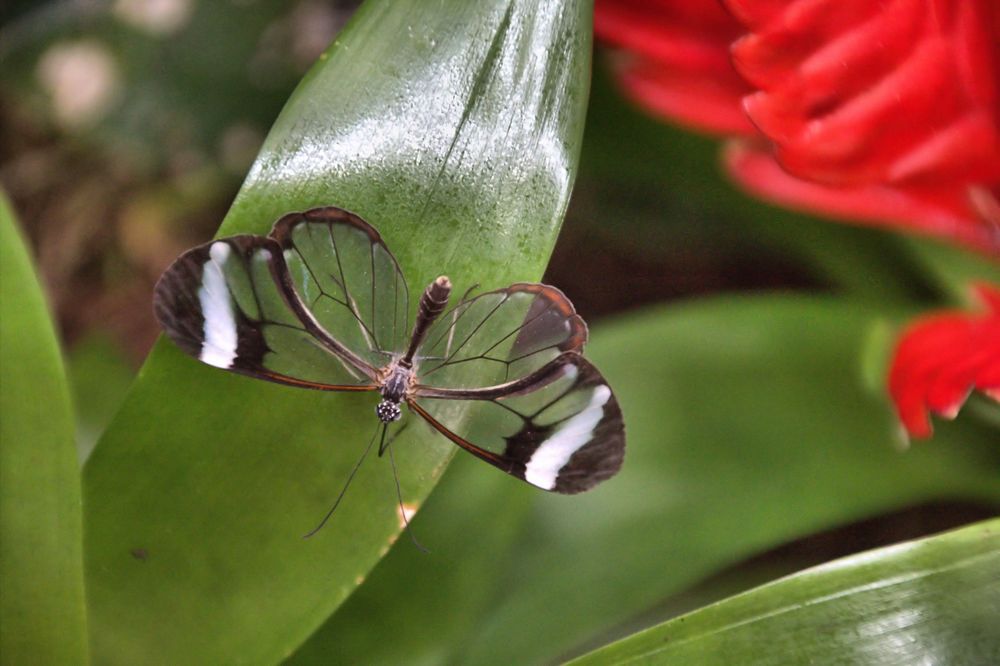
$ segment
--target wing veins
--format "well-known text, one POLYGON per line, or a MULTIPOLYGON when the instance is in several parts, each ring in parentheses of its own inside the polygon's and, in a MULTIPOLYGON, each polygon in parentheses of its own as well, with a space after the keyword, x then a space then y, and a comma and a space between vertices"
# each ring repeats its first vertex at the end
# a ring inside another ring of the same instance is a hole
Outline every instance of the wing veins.
MULTIPOLYGON (((552 406, 566 397, 570 392, 576 388, 577 382, 573 381, 564 391, 527 417, 527 419, 533 423, 535 418, 552 406)), ((553 423, 561 423, 574 415, 572 415, 559 420, 553 423)))
MULTIPOLYGON (((375 379, 377 375, 376 368, 346 347, 325 330, 299 296, 293 284, 289 269, 282 252, 273 256, 269 263, 273 277, 286 303, 303 325, 308 333, 322 342, 325 347, 344 362, 356 367, 371 379, 375 379)), ((308 269, 308 265, 303 259, 303 263, 308 269)), ((291 246, 298 253, 297 247, 291 246)))
MULTIPOLYGON (((355 303, 350 295, 341 261, 338 247, 333 231, 333 225, 329 223, 324 223, 327 229, 338 267, 341 278, 339 282, 334 274, 328 274, 331 280, 341 288, 347 300, 341 301, 325 291, 321 283, 316 277, 315 273, 296 246, 295 249, 303 263, 309 271, 321 294, 346 308, 359 325, 368 345, 370 350, 382 350, 372 346, 373 337, 365 324, 361 319, 355 303)), ((310 225, 308 233, 312 236, 312 229, 310 225)))
POLYGON ((510 359, 499 359, 487 356, 485 351, 484 353, 452 361, 447 360, 428 371, 419 373, 421 378, 427 377, 443 367, 456 365, 472 361, 486 360, 493 361, 505 364, 509 370, 510 366, 533 355, 546 351, 559 348, 558 344, 553 344, 510 359))
POLYGON ((493 398, 487 401, 502 408, 515 415, 531 426, 536 429, 540 427, 552 427, 560 424, 568 420, 580 412, 575 412, 543 426, 539 426, 533 421, 539 415, 566 397, 577 385, 573 383, 557 396, 532 413, 523 413, 512 407, 501 402, 499 398, 493 398))
MULTIPOLYGON (((307 341, 322 351, 334 357, 354 379, 361 379, 362 377, 358 375, 358 369, 350 365, 347 361, 336 354, 332 354, 327 346, 310 332, 306 328, 282 322, 277 321, 264 317, 260 319, 255 319, 247 317, 248 321, 254 323, 258 328, 262 327, 273 326, 303 333, 307 335, 307 341)), ((269 372, 273 375, 278 375, 278 373, 269 372)), ((274 352, 268 347, 268 351, 274 352)))
POLYGON ((376 285, 375 260, 375 244, 369 244, 370 256, 371 293, 371 322, 372 336, 378 351, 384 351, 378 340, 375 330, 377 330, 377 324, 375 315, 376 285))
MULTIPOLYGON (((554 305, 550 301, 543 310, 531 318, 523 322, 494 343, 481 354, 456 361, 451 360, 461 349, 496 312, 503 305, 509 300, 511 293, 506 291, 503 299, 492 309, 454 352, 446 357, 441 363, 422 374, 422 376, 429 376, 441 368, 472 360, 490 360, 502 362, 507 365, 507 373, 505 377, 509 377, 509 370, 511 365, 532 355, 558 347, 558 343, 532 351, 520 356, 505 361, 488 357, 487 354, 507 340, 518 333, 549 312, 554 305)), ((449 326, 447 333, 453 335, 457 322, 461 315, 449 326)), ((444 337, 443 333, 436 341, 435 345, 444 337)), ((453 311, 464 304, 463 300, 453 311)), ((464 314, 469 310, 467 308, 460 314, 464 314)))
MULTIPOLYGON (((366 326, 352 307, 347 303, 338 299, 333 295, 327 292, 311 267, 297 247, 293 245, 292 248, 298 256, 301 262, 309 273, 319 292, 309 307, 311 311, 320 298, 325 297, 346 308, 353 318, 357 321, 363 332, 369 345, 369 351, 384 351, 379 348, 372 348, 371 343, 372 341, 366 330, 366 326)), ((342 289, 346 296, 348 293, 345 285, 340 283, 333 274, 329 274, 330 279, 342 289)), ((336 246, 334 245, 335 252, 336 254, 336 246)))
MULTIPOLYGON (((470 309, 467 307, 459 314, 455 316, 456 311, 464 305, 468 305, 464 302, 460 302, 442 315, 442 321, 446 321, 448 317, 454 316, 454 319, 444 332, 432 343, 426 346, 429 349, 433 349, 440 343, 443 338, 447 336, 453 339, 454 333, 454 329, 457 324, 459 319, 470 309)), ((451 340, 449 340, 449 347, 450 349, 451 340)), ((447 357, 447 349, 446 354, 447 357)))
POLYGON ((349 304, 347 306, 349 310, 357 321, 362 333, 365 338, 370 350, 379 351, 383 351, 377 342, 373 333, 369 330, 362 320, 356 303, 350 291, 346 280, 346 276, 342 266, 339 249, 333 231, 333 225, 326 222, 329 237, 333 246, 341 279, 340 285, 349 304))
POLYGON ((478 287, 478 283, 467 289, 458 303, 441 315, 441 321, 446 321, 450 316, 454 319, 444 332, 431 344, 426 345, 426 348, 431 349, 435 348, 446 335, 449 338, 444 357, 447 357, 454 339, 455 329, 459 320, 469 311, 471 305, 477 298, 498 292, 488 292, 474 298, 470 299, 469 295, 478 287), (464 306, 461 313, 455 314, 464 306))
POLYGON ((399 303, 399 296, 398 273, 394 281, 396 282, 394 290, 393 326, 393 336, 392 340, 394 343, 398 341, 399 337, 398 327, 399 303))
POLYGON ((509 298, 509 294, 505 294, 503 299, 480 321, 465 339, 445 360, 439 367, 443 366, 451 361, 451 360, 476 334, 480 329, 496 312, 509 298))
POLYGON ((552 307, 550 302, 544 310, 531 319, 524 322, 484 351, 484 353, 488 353, 512 336, 516 334, 547 313, 552 307))
POLYGON ((479 447, 458 435, 438 421, 413 399, 407 398, 408 406, 439 432, 459 447, 509 473, 513 468, 510 461, 495 453, 479 447))
MULTIPOLYGON (((249 317, 240 305, 228 280, 223 281, 235 309, 247 320, 259 328, 263 326, 276 326, 302 332, 307 335, 308 342, 337 359, 344 368, 355 380, 359 380, 358 369, 351 366, 347 361, 336 354, 331 354, 327 346, 304 327, 300 327, 267 318, 259 298, 257 280, 250 266, 252 259, 243 255, 244 271, 249 280, 255 304, 260 315, 260 319, 249 317)), ((294 381, 296 385, 308 385, 315 388, 320 386, 331 387, 327 390, 349 390, 345 387, 331 388, 339 385, 333 385, 300 379, 271 371, 262 365, 262 370, 261 374, 270 380, 280 383, 288 383, 294 381)), ((218 267, 221 273, 223 267, 211 259, 218 267)))

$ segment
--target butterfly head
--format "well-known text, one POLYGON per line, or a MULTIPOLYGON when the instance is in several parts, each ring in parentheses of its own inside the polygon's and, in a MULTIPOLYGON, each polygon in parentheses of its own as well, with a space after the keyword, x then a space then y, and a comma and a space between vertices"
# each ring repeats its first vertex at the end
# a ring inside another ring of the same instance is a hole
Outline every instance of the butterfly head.
POLYGON ((387 400, 381 400, 376 407, 376 414, 380 421, 387 424, 399 420, 402 414, 401 409, 398 403, 387 400))

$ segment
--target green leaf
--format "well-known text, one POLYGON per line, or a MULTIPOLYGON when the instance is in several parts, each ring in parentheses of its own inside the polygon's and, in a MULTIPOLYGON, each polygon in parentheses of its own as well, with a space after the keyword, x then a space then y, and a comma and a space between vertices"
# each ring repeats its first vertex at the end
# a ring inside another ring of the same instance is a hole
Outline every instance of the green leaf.
POLYGON ((77 446, 79 459, 85 461, 99 438, 121 405, 135 374, 120 348, 115 345, 111 339, 99 333, 92 333, 74 345, 68 355, 67 363, 76 415, 77 446))
POLYGON ((288 661, 286 666, 325 665, 336 655, 338 664, 431 664, 452 662, 462 644, 475 634, 482 614, 511 581, 497 574, 509 556, 539 491, 518 483, 464 452, 455 457, 442 481, 410 527, 412 532, 431 553, 427 554, 404 542, 381 561, 367 580, 308 642, 288 661), (386 640, 387 627, 391 627, 391 640, 386 640))
POLYGON ((323 664, 329 654, 343 654, 348 662, 395 663, 408 654, 415 663, 549 663, 645 614, 660 608, 663 600, 748 557, 806 535, 917 504, 948 498, 1000 504, 998 432, 972 423, 943 423, 932 441, 901 452, 895 438, 895 422, 886 401, 864 385, 862 358, 872 321, 887 316, 873 306, 824 298, 760 296, 722 298, 661 308, 593 326, 588 354, 612 383, 625 415, 628 442, 625 464, 620 475, 587 494, 561 498, 512 483, 497 487, 488 483, 495 470, 471 460, 460 469, 456 462, 413 528, 434 553, 427 557, 410 548, 395 549, 373 572, 365 584, 296 655, 294 664, 323 664), (458 489, 459 485, 484 486, 478 493, 458 489), (392 641, 385 640, 385 625, 394 627, 392 641), (369 623, 376 611, 389 622, 369 623), (523 521, 516 530, 507 521, 523 521))
POLYGON ((826 564, 761 587, 642 632, 579 659, 574 664, 662 663, 677 664, 734 664, 845 663, 910 664, 928 661, 949 664, 994 664, 1000 656, 1000 635, 997 631, 1000 603, 1000 520, 992 520, 941 535, 875 550, 826 564))
POLYGON ((974 282, 988 282, 1000 287, 1000 263, 993 257, 988 257, 938 241, 921 238, 907 238, 907 247, 921 266, 929 281, 953 301, 960 304, 980 306, 980 303, 970 303, 972 293, 969 288, 974 282))
MULTIPOLYGON (((398 536, 401 527, 390 468, 376 459, 361 469, 332 523, 308 542, 300 539, 325 513, 374 430, 374 396, 325 394, 257 382, 202 366, 163 342, 156 347, 124 405, 85 466, 87 571, 94 655, 102 662, 141 662, 153 655, 164 663, 267 663, 288 656, 352 591, 398 536)), ((366 3, 299 87, 274 125, 220 233, 265 232, 283 212, 333 204, 352 210, 376 225, 399 260, 416 299, 423 286, 440 273, 451 275, 459 293, 476 282, 489 287, 540 277, 558 231, 575 173, 587 95, 591 8, 589 2, 444 2, 432 4, 383 0, 366 3)), ((405 501, 420 505, 454 452, 450 442, 415 425, 395 445, 405 501)))
POLYGON ((3 589, 0 602, 0 659, 5 664, 78 664, 87 662, 86 622, 83 574, 80 479, 75 446, 70 398, 55 330, 24 242, 16 228, 13 213, 5 197, 0 195, 0 400, 0 577, 3 589))
POLYGON ((860 356, 871 321, 886 315, 871 307, 829 299, 783 296, 725 298, 648 311, 596 330, 587 353, 614 386, 625 417, 628 440, 625 466, 618 478, 581 497, 539 499, 539 512, 514 562, 518 581, 482 621, 459 662, 508 664, 528 654, 541 660, 557 657, 711 574, 763 550, 823 529, 935 499, 952 498, 1000 502, 996 471, 1000 466, 996 430, 963 423, 942 424, 934 440, 901 452, 895 436, 898 427, 886 401, 864 389, 860 356))

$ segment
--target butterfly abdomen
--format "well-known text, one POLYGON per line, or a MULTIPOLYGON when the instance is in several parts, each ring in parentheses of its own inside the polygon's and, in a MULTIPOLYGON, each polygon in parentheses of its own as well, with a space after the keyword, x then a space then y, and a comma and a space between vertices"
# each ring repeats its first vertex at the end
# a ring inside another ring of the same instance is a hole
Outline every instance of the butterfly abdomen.
POLYGON ((417 317, 414 326, 409 346, 405 355, 400 361, 405 367, 409 367, 415 354, 431 325, 443 312, 447 306, 452 288, 452 284, 447 276, 441 276, 436 279, 426 288, 419 301, 417 317))
POLYGON ((423 318, 432 322, 444 311, 448 303, 452 287, 451 283, 448 277, 444 276, 440 276, 426 288, 419 302, 418 311, 418 321, 423 318))

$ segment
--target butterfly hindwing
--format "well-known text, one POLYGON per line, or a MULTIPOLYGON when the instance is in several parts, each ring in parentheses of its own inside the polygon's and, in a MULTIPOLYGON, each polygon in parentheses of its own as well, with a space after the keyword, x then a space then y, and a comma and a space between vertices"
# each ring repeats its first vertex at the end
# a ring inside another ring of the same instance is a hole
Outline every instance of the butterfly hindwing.
POLYGON ((278 244, 269 238, 243 235, 213 241, 190 250, 177 259, 158 281, 154 293, 154 311, 165 332, 183 351, 210 365, 276 382, 329 390, 374 388, 371 369, 351 359, 351 354, 305 314, 288 285, 287 271, 278 244))
POLYGON ((615 474, 621 466, 624 455, 624 428, 620 409, 612 391, 597 369, 576 352, 566 352, 533 373, 503 386, 469 390, 440 390, 424 386, 410 402, 410 407, 456 444, 506 472, 543 489, 568 494, 584 491, 615 474), (453 400, 467 400, 465 409, 456 409, 453 400))

